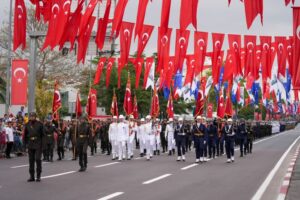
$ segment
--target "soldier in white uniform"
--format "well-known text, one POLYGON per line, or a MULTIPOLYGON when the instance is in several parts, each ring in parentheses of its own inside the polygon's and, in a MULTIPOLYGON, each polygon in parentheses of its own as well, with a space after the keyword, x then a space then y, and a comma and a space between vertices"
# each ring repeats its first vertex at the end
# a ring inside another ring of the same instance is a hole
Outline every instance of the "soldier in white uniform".
POLYGON ((169 155, 175 154, 175 146, 174 129, 173 118, 170 118, 166 127, 166 138, 168 143, 168 147, 169 155))
POLYGON ((136 133, 137 133, 137 125, 135 121, 133 121, 134 117, 131 115, 130 114, 129 127, 129 136, 127 141, 128 157, 127 159, 130 160, 133 158, 134 141, 136 133))
POLYGON ((154 155, 160 155, 160 148, 161 144, 160 140, 161 142, 160 137, 161 137, 160 134, 162 128, 160 124, 160 120, 158 119, 156 119, 154 134, 155 134, 154 149, 154 155))
POLYGON ((140 125, 138 127, 137 135, 137 139, 139 142, 140 152, 140 156, 143 157, 144 155, 144 149, 146 149, 145 133, 145 120, 143 117, 140 121, 140 125))
POLYGON ((129 125, 124 121, 124 117, 125 116, 121 115, 119 117, 118 129, 117 133, 118 149, 119 161, 126 159, 126 141, 128 140, 129 134, 129 125))
POLYGON ((152 158, 153 154, 153 149, 155 137, 152 126, 151 117, 149 114, 146 118, 145 130, 146 138, 146 150, 147 160, 151 160, 149 159, 152 158))
POLYGON ((115 160, 118 156, 117 154, 118 150, 117 135, 118 129, 118 125, 117 118, 118 117, 114 116, 112 122, 109 127, 109 133, 108 133, 110 144, 111 142, 112 150, 111 148, 112 156, 112 160, 115 160))

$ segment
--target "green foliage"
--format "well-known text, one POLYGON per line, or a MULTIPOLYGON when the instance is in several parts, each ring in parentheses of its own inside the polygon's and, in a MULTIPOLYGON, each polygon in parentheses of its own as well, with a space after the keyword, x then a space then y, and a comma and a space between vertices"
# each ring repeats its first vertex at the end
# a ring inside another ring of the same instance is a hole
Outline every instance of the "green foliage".
POLYGON ((47 114, 52 112, 52 108, 53 92, 53 84, 50 83, 46 81, 38 81, 36 85, 36 93, 35 104, 37 115, 38 115, 40 119, 44 119, 47 115, 47 114), (52 91, 51 89, 52 86, 52 91))

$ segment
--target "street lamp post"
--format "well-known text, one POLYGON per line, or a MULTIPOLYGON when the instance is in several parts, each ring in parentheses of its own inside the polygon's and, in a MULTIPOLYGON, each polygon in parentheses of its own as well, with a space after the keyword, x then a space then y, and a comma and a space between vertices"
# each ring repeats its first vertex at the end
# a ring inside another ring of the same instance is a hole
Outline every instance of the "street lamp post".
POLYGON ((11 69, 11 55, 12 45, 11 47, 12 39, 12 0, 10 0, 9 16, 8 39, 8 60, 6 72, 7 72, 6 77, 7 77, 6 82, 6 101, 5 112, 8 113, 10 105, 10 87, 11 69))

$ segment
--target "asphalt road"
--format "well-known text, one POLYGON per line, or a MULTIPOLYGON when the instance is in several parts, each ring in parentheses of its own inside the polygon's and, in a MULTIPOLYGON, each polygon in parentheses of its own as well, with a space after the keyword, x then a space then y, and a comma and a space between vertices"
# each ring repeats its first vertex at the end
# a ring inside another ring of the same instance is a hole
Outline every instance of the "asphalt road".
POLYGON ((236 150, 236 161, 232 164, 227 164, 225 156, 219 157, 204 164, 194 165, 195 157, 194 151, 188 153, 186 162, 175 162, 176 157, 164 155, 156 156, 150 161, 138 158, 130 161, 112 161, 110 157, 99 154, 93 157, 89 157, 88 170, 82 173, 76 171, 79 169, 78 162, 66 160, 60 162, 56 161, 52 163, 43 163, 42 183, 26 183, 29 176, 28 172, 27 157, 16 158, 8 160, 0 160, 0 200, 28 199, 49 200, 57 199, 68 200, 128 199, 133 200, 177 200, 186 199, 184 200, 206 199, 213 200, 222 199, 239 200, 250 199, 261 192, 260 199, 275 199, 284 175, 282 174, 287 166, 286 161, 291 156, 294 150, 299 145, 300 140, 295 141, 300 135, 300 126, 294 130, 289 131, 255 142, 253 149, 253 153, 243 158, 239 158, 239 152, 236 150), (274 177, 269 175, 277 164, 279 160, 283 160, 278 169, 274 171, 274 177), (266 179, 271 180, 266 185, 266 179), (287 150, 286 157, 282 157, 287 150), (294 143, 293 148, 288 148, 294 143))

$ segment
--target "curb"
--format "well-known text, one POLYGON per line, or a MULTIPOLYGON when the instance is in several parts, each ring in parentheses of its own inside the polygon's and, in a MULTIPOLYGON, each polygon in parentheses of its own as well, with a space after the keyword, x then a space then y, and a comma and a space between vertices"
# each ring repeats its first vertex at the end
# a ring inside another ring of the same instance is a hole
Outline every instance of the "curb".
POLYGON ((297 148, 295 153, 291 160, 288 168, 286 172, 280 188, 279 194, 277 198, 277 200, 285 200, 286 198, 286 197, 290 183, 291 175, 292 177, 292 172, 294 171, 294 167, 298 156, 300 152, 300 144, 297 148))

